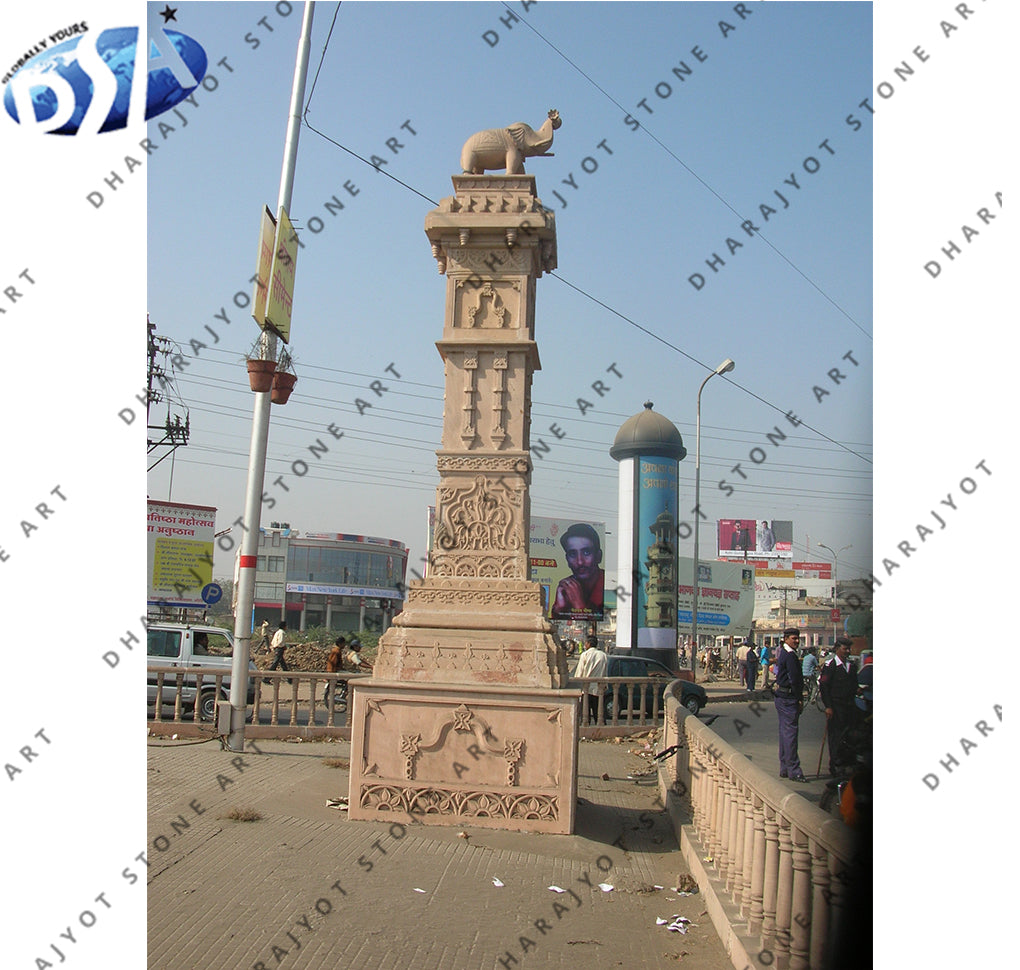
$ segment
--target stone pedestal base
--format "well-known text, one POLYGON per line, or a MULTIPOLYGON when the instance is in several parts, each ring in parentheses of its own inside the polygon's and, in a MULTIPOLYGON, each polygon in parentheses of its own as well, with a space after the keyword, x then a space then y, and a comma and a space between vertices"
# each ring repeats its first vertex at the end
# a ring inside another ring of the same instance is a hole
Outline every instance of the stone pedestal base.
POLYGON ((468 825, 523 831, 572 834, 575 822, 579 691, 385 682, 374 680, 359 683, 354 693, 349 804, 349 818, 443 825, 468 825))

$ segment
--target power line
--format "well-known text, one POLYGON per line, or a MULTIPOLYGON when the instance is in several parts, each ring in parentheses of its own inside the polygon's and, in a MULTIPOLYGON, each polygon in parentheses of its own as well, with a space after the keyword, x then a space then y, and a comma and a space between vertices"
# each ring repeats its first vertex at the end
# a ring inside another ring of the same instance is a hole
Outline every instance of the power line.
MULTIPOLYGON (((841 306, 824 292, 819 285, 802 271, 759 230, 755 230, 763 242, 837 310, 869 339, 873 339, 872 335, 863 327, 841 306)), ((747 222, 746 218, 703 178, 694 171, 654 134, 645 124, 639 126, 647 133, 649 137, 742 222, 747 222)), ((529 21, 523 20, 524 24, 622 112, 626 117, 630 113, 611 95, 598 84, 565 54, 542 34, 529 21)), ((509 6, 504 1, 503 5, 509 10, 509 6)))
MULTIPOLYGON (((554 272, 553 277, 642 332, 707 370, 713 368, 595 297, 587 291, 554 272)), ((311 104, 310 93, 303 116, 304 124, 322 138, 386 176, 434 206, 438 206, 438 202, 394 176, 312 126, 307 119, 311 104)), ((530 24, 525 21, 528 27, 624 113, 624 108, 530 24)), ((866 331, 766 239, 762 236, 767 245, 785 260, 824 297, 870 338, 866 331)), ((650 131, 650 136, 680 164, 740 218, 738 211, 733 207, 654 136, 650 131)), ((801 425, 826 440, 869 464, 871 460, 852 448, 834 439, 807 423, 801 421, 801 425)), ((728 378, 724 378, 736 387, 773 410, 785 416, 786 411, 742 385, 728 378)), ((316 81, 324 61, 339 10, 338 4, 320 59, 320 63, 316 73, 316 81)))

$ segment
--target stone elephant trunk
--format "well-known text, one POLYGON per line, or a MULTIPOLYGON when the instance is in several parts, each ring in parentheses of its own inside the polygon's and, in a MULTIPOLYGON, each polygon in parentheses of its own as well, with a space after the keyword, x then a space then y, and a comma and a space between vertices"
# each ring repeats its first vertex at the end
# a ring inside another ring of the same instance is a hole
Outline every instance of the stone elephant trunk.
POLYGON ((547 151, 552 145, 554 131, 562 125, 558 110, 551 109, 544 124, 536 131, 524 123, 516 122, 505 128, 484 130, 474 134, 466 141, 462 150, 461 161, 462 169, 465 174, 483 174, 487 170, 505 169, 507 175, 525 174, 524 161, 526 157, 547 157, 553 154, 547 151))

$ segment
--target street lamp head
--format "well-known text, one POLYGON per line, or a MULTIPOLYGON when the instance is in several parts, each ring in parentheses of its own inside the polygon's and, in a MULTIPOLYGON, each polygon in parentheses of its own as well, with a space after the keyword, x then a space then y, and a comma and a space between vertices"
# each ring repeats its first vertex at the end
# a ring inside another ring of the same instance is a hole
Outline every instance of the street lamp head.
POLYGON ((735 362, 731 359, 727 357, 715 370, 715 374, 724 374, 732 371, 735 367, 735 362))

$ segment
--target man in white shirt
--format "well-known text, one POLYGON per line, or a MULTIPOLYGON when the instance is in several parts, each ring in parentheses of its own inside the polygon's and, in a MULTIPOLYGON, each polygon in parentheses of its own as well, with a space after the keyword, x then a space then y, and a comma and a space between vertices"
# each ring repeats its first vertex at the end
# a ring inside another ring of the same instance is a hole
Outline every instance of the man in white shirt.
MULTIPOLYGON (((582 653, 575 671, 575 678, 598 678, 605 677, 608 666, 608 653, 598 648, 597 638, 590 636, 588 648, 582 653)), ((594 683, 587 684, 588 700, 588 723, 597 720, 598 712, 598 695, 601 687, 594 683)))
POLYGON ((287 627, 286 621, 281 620, 278 629, 273 636, 271 645, 275 652, 274 661, 268 669, 273 670, 279 668, 287 671, 290 669, 287 664, 284 657, 286 646, 284 641, 287 627))

